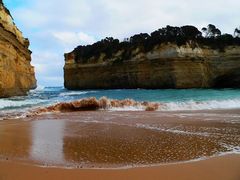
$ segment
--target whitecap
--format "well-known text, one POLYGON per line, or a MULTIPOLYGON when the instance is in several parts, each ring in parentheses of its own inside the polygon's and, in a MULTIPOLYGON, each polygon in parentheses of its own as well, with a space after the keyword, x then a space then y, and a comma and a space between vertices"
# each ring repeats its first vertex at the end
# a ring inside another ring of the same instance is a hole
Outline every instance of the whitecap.
POLYGON ((46 102, 45 100, 38 100, 34 99, 30 100, 18 100, 20 101, 5 99, 0 99, 0 109, 13 108, 17 108, 29 106, 36 105, 46 102))
POLYGON ((70 91, 68 92, 64 92, 59 94, 60 97, 69 96, 75 96, 82 95, 90 93, 94 93, 98 91, 70 91))
POLYGON ((200 101, 192 101, 180 102, 176 102, 162 103, 162 105, 159 110, 171 111, 175 111, 194 110, 208 110, 227 109, 236 109, 240 108, 240 99, 230 99, 228 100, 218 100, 204 101, 198 102, 200 101))

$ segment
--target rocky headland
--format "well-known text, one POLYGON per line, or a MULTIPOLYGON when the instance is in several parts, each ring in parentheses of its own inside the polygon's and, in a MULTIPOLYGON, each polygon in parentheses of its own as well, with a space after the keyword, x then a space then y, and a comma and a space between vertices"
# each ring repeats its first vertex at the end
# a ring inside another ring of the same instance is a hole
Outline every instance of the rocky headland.
POLYGON ((139 88, 153 89, 164 88, 231 88, 240 87, 240 39, 237 35, 234 37, 229 34, 222 34, 214 25, 210 25, 204 29, 206 36, 196 28, 192 26, 174 27, 168 26, 154 32, 150 35, 146 34, 138 34, 122 42, 116 39, 111 38, 107 38, 92 45, 78 47, 70 53, 65 54, 65 65, 64 69, 65 87, 72 90, 83 89, 98 89, 139 88))
POLYGON ((16 26, 13 21, 13 19, 8 9, 6 8, 1 0, 0 3, 0 98, 13 96, 24 95, 31 89, 36 88, 36 81, 35 77, 34 68, 31 64, 31 51, 27 48, 29 48, 29 40, 23 37, 22 33, 16 26))

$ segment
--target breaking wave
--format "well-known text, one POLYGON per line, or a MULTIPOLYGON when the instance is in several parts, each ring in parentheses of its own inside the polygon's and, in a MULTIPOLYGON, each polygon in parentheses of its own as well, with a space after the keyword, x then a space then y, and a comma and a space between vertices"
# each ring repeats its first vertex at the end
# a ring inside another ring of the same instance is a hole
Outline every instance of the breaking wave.
POLYGON ((231 109, 236 109, 240 108, 240 99, 232 99, 228 100, 219 100, 201 101, 192 101, 180 102, 176 102, 164 103, 164 106, 162 106, 161 105, 160 110, 173 111, 198 110, 206 110, 231 109))
POLYGON ((101 110, 111 110, 115 108, 116 109, 123 109, 128 110, 126 109, 132 108, 140 110, 151 111, 155 111, 159 109, 160 103, 144 102, 140 102, 132 100, 133 99, 117 100, 109 99, 105 97, 99 98, 101 99, 97 99, 94 97, 90 97, 92 98, 86 98, 71 102, 66 102, 55 104, 55 105, 43 108, 40 108, 35 111, 34 110, 34 114, 38 114, 48 112, 67 112, 80 111, 101 110))
POLYGON ((240 108, 240 100, 230 100, 216 101, 194 102, 195 101, 181 102, 162 103, 156 102, 141 102, 130 99, 119 100, 109 99, 107 97, 103 97, 99 99, 94 97, 86 98, 75 101, 59 103, 45 108, 40 108, 35 111, 36 114, 47 112, 62 112, 85 111, 105 110, 118 111, 177 111, 198 110, 202 110, 225 109, 235 109, 240 108))

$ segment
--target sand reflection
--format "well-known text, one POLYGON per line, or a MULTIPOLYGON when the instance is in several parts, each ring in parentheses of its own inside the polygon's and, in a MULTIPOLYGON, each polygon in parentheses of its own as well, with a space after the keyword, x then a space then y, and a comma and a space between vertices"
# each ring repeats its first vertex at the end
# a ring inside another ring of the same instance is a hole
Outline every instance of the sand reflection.
POLYGON ((32 122, 32 142, 31 155, 32 159, 43 163, 50 164, 64 164, 65 160, 64 161, 63 148, 63 139, 64 135, 65 121, 63 120, 58 121, 56 120, 43 120, 39 121, 36 121, 32 122))

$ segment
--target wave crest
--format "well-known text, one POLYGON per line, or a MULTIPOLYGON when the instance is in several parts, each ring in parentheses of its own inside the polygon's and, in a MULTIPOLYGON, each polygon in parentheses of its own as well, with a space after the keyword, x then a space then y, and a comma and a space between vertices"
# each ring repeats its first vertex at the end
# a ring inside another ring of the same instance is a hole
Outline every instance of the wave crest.
POLYGON ((45 108, 41 108, 36 111, 36 113, 51 112, 63 112, 86 111, 92 111, 104 109, 104 110, 123 111, 175 111, 198 110, 203 110, 224 109, 228 109, 239 108, 240 100, 233 100, 213 101, 209 101, 199 102, 195 101, 179 102, 162 103, 156 102, 141 102, 130 99, 119 100, 111 99, 106 98, 108 97, 103 97, 99 99, 93 97, 90 98, 86 98, 71 102, 64 102, 53 105, 45 108))
POLYGON ((163 104, 165 105, 161 106, 161 110, 168 111, 173 111, 198 110, 212 110, 231 109, 239 109, 240 107, 240 99, 230 99, 226 100, 218 100, 200 101, 192 101, 194 100, 183 102, 173 102, 165 103, 163 104))
POLYGON ((44 108, 41 108, 34 112, 38 114, 46 112, 65 112, 84 111, 88 111, 104 109, 106 110, 116 108, 123 109, 121 108, 131 107, 135 107, 135 108, 147 111, 154 111, 158 110, 161 104, 159 103, 143 102, 139 102, 131 99, 119 100, 108 99, 107 97, 103 97, 99 99, 94 98, 96 97, 92 97, 90 98, 86 98, 71 102, 67 102, 59 103, 55 105, 44 108))

